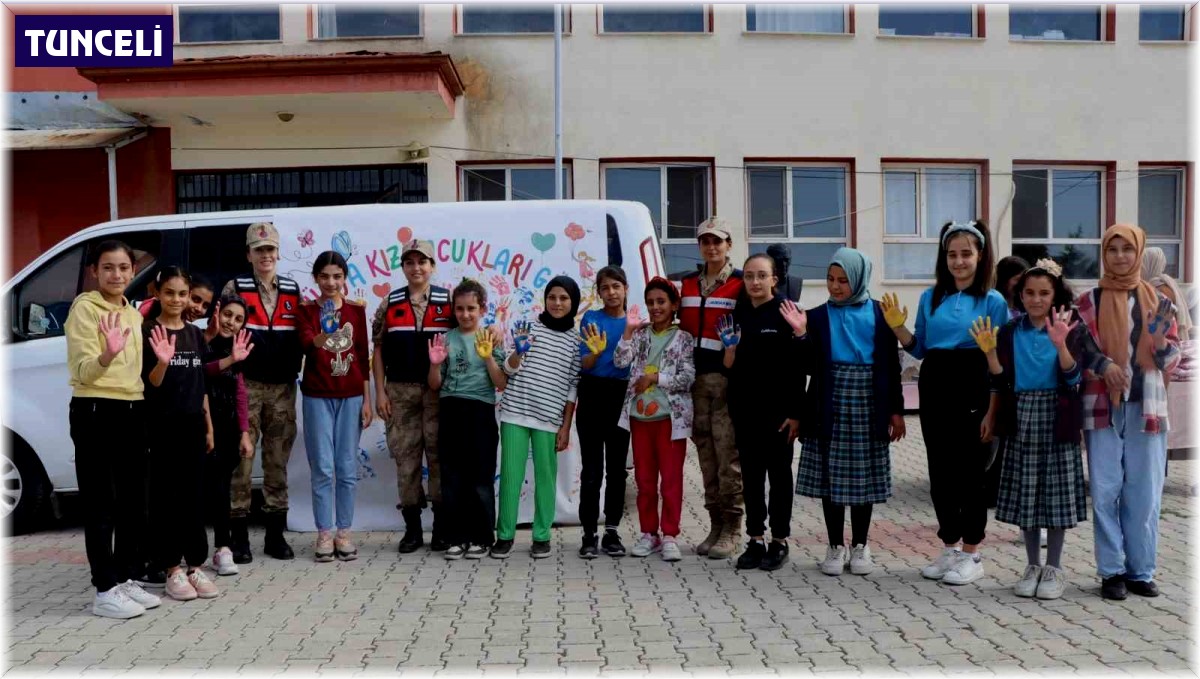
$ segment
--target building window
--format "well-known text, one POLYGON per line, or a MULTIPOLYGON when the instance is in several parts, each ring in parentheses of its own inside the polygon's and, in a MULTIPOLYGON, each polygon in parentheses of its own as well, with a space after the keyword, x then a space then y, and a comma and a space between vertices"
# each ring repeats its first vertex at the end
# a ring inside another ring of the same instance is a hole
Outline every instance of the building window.
POLYGON ((1099 41, 1104 39, 1102 32, 1102 5, 1050 5, 1010 5, 1009 15, 1010 23, 1010 39, 1037 40, 1060 40, 1099 41))
POLYGON ((428 203, 426 167, 423 163, 375 167, 355 166, 276 170, 244 170, 213 172, 176 172, 176 200, 178 213, 190 213, 252 209, 380 203, 428 203))
POLYGON ((946 222, 975 220, 981 211, 980 186, 981 166, 972 165, 931 164, 927 165, 889 165, 884 167, 884 275, 887 280, 933 280, 937 254, 939 232, 946 222))
MULTIPOLYGON (((471 166, 460 166, 464 201, 511 200, 555 200, 554 173, 553 165, 543 166, 517 166, 513 167, 493 166, 471 166)), ((562 178, 564 200, 572 197, 571 168, 570 164, 564 164, 562 178)))
POLYGON ((646 205, 659 236, 664 256, 664 269, 670 274, 693 271, 700 262, 696 234, 697 226, 711 215, 711 164, 681 164, 668 165, 648 164, 605 164, 602 169, 602 194, 605 199, 638 201, 646 205))
POLYGON ((1184 228, 1186 175, 1183 167, 1154 167, 1141 167, 1139 172, 1138 189, 1138 223, 1146 232, 1148 245, 1162 247, 1167 259, 1167 273, 1176 278, 1180 278, 1184 228))
MULTIPOLYGON (((465 4, 459 7, 461 34, 509 34, 554 33, 554 5, 465 4)), ((563 5, 563 33, 569 32, 569 14, 567 10, 568 5, 563 5)))
POLYGON ((828 263, 838 248, 847 245, 849 231, 850 173, 848 165, 810 164, 764 165, 752 164, 746 168, 750 253, 764 252, 771 243, 784 243, 792 252, 790 274, 811 280, 824 279, 828 263))
POLYGON ((179 43, 258 41, 280 41, 280 9, 278 4, 257 4, 253 5, 178 5, 179 43))
POLYGON ((1164 5, 1141 5, 1139 15, 1139 39, 1145 41, 1182 41, 1186 39, 1186 5, 1162 4, 1164 5))
POLYGON ((1041 258, 1050 257, 1063 266, 1067 278, 1094 280, 1100 278, 1100 246, 1102 233, 1105 195, 1105 170, 1101 168, 1015 166, 1013 172, 1015 193, 1012 210, 1013 253, 1032 263, 1041 258))
POLYGON ((931 6, 909 5, 879 5, 879 35, 894 36, 961 37, 972 37, 976 35, 974 5, 955 5, 948 4, 931 6))
POLYGON ((707 7, 702 4, 679 4, 675 5, 603 5, 601 11, 602 23, 601 30, 605 33, 704 33, 710 31, 707 7))
POLYGON ((746 27, 748 32, 779 33, 813 33, 844 34, 848 33, 848 6, 840 4, 821 5, 781 4, 751 4, 746 6, 746 27))
POLYGON ((385 36, 390 37, 421 36, 421 14, 419 5, 368 5, 322 4, 317 6, 318 16, 318 38, 341 38, 385 36))

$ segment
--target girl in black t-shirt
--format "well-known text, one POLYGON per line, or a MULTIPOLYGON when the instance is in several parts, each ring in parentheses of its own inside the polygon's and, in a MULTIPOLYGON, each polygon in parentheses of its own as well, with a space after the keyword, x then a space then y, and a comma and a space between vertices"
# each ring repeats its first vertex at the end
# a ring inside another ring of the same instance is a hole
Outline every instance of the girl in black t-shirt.
POLYGON ((203 520, 203 486, 205 455, 214 448, 214 434, 208 408, 203 361, 206 348, 202 330, 182 320, 189 301, 190 277, 179 267, 164 267, 156 277, 159 314, 147 319, 143 327, 145 342, 142 375, 149 419, 148 429, 151 466, 150 502, 154 549, 153 570, 166 570, 166 595, 178 600, 216 597, 220 593, 212 582, 200 569, 208 554, 207 536, 203 520), (187 562, 187 573, 181 566, 181 559, 187 562))

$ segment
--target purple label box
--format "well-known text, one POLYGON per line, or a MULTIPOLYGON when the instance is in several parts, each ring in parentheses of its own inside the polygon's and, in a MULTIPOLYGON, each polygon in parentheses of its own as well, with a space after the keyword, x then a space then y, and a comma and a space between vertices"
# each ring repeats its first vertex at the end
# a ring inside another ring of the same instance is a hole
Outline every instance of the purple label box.
POLYGON ((15 15, 15 66, 20 67, 142 67, 171 66, 173 62, 172 50, 174 34, 172 15, 15 15))

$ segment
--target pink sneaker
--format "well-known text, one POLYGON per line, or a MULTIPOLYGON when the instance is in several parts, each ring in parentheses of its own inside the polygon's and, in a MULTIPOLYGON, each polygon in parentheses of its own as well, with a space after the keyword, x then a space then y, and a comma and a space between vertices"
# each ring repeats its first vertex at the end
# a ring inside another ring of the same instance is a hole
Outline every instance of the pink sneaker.
POLYGON ((314 558, 316 562, 326 563, 334 561, 334 553, 335 549, 333 536, 330 531, 319 531, 314 548, 314 558))
POLYGON ((197 598, 198 594, 195 588, 191 583, 186 573, 180 568, 172 572, 167 578, 165 586, 165 593, 173 599, 180 601, 189 601, 197 598))
POLYGON ((187 578, 189 583, 194 589, 197 596, 208 599, 218 597, 220 593, 216 586, 204 573, 201 569, 197 568, 188 574, 187 578))

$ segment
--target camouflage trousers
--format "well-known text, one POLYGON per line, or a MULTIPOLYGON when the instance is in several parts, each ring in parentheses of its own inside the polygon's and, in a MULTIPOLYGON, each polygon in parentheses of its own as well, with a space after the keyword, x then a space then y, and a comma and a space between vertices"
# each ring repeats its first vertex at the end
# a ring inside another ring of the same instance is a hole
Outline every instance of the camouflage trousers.
POLYGON ((697 448, 704 488, 705 508, 710 511, 741 515, 744 510, 742 476, 739 455, 736 447, 733 424, 729 411, 727 399, 728 380, 723 374, 713 372, 696 376, 692 391, 694 410, 693 433, 692 438, 697 448))
MULTIPOLYGON (((250 441, 257 443, 261 432, 264 508, 264 513, 288 512, 288 490, 287 467, 297 432, 296 419, 296 402, 297 384, 293 381, 286 384, 268 384, 246 379, 249 411, 250 441)), ((253 458, 242 458, 233 474, 231 485, 231 517, 246 517, 251 508, 251 482, 253 458)))
POLYGON ((424 384, 387 382, 385 389, 392 406, 391 416, 386 423, 386 437, 390 455, 396 461, 400 504, 402 508, 425 507, 428 501, 441 503, 440 472, 437 453, 439 400, 438 393, 424 384), (428 470, 428 491, 422 486, 422 457, 428 470))

